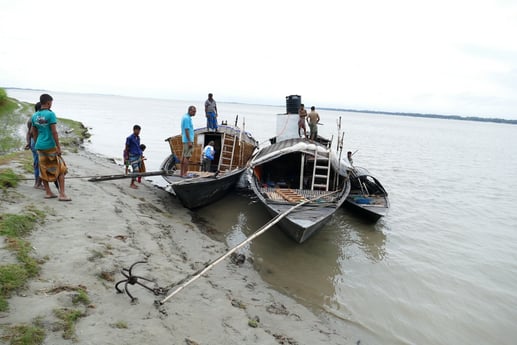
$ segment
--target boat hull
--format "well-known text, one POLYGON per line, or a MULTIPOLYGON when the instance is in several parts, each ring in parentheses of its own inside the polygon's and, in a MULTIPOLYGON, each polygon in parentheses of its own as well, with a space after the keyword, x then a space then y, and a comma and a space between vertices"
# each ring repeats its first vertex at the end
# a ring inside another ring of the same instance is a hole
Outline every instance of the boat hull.
POLYGON ((364 219, 375 222, 379 220, 382 217, 386 215, 389 209, 389 206, 386 202, 385 206, 381 205, 377 206, 366 205, 358 203, 354 200, 353 196, 349 196, 346 201, 344 205, 345 207, 364 219))
POLYGON ((234 188, 242 173, 246 169, 238 169, 240 170, 233 171, 220 177, 201 177, 189 179, 185 181, 173 182, 170 186, 180 201, 186 208, 193 209, 208 205, 224 197, 228 192, 234 188))
MULTIPOLYGON (((278 224, 282 231, 292 239, 298 243, 303 243, 321 229, 324 225, 328 223, 337 209, 336 206, 330 207, 322 213, 318 211, 318 214, 308 218, 308 213, 310 213, 312 207, 308 206, 308 207, 301 206, 301 207, 280 220, 278 224)), ((271 216, 275 217, 282 214, 291 208, 293 205, 289 204, 285 205, 273 205, 262 202, 271 216)))
POLYGON ((389 200, 387 192, 378 179, 377 179, 370 174, 367 169, 360 167, 354 167, 351 178, 352 189, 344 205, 348 209, 367 220, 375 222, 387 214, 390 206, 389 200))

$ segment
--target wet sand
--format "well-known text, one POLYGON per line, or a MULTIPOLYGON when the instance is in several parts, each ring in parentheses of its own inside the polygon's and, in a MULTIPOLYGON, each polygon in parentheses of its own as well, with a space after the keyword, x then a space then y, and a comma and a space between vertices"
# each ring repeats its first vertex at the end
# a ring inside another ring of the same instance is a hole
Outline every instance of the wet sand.
MULTIPOLYGON (((29 324, 38 317, 46 332, 45 344, 70 344, 70 340, 64 338, 53 310, 65 308, 82 310, 85 314, 76 322, 75 341, 80 344, 355 344, 357 340, 347 335, 342 323, 323 314, 317 315, 291 298, 271 289, 260 277, 249 261, 237 265, 228 258, 162 305, 157 304, 167 295, 156 295, 137 284, 128 286, 129 292, 139 300, 133 304, 126 293, 116 293, 115 283, 125 278, 120 271, 138 261, 146 261, 134 267, 133 274, 153 280, 155 284, 140 281, 152 288, 160 287, 171 292, 170 287, 226 252, 225 244, 212 239, 200 231, 192 221, 192 212, 186 209, 171 195, 143 180, 137 190, 129 188, 129 179, 94 182, 79 177, 96 175, 121 174, 124 169, 105 158, 99 157, 80 149, 78 153, 66 153, 64 157, 69 169, 66 182, 66 191, 72 202, 62 202, 57 199, 43 199, 44 192, 33 188, 33 180, 23 181, 17 188, 1 195, 0 213, 20 213, 33 206, 46 212, 46 222, 37 226, 28 239, 33 247, 32 255, 42 262, 40 275, 9 299, 10 311, 0 314, 1 329, 14 325, 29 324), (80 288, 84 289, 90 300, 89 305, 83 306, 72 303, 80 288)), ((4 248, 0 248, 0 258, 15 262, 13 254, 4 248)), ((21 166, 11 162, 11 167, 21 174, 21 166)))

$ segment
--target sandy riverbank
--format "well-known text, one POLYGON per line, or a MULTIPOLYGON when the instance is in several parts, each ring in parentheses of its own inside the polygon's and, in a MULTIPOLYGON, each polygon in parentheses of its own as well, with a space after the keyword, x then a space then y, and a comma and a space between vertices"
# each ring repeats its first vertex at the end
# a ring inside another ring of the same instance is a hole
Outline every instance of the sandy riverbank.
MULTIPOLYGON (((43 261, 41 274, 9 300, 10 311, 0 315, 0 323, 4 331, 7 326, 29 323, 38 317, 46 331, 45 344, 69 344, 71 340, 64 339, 53 311, 62 308, 79 308, 71 302, 80 287, 86 290, 90 303, 76 325, 75 336, 77 344, 325 344, 355 343, 335 321, 313 313, 290 298, 275 291, 262 281, 249 262, 237 266, 228 259, 160 307, 154 302, 163 298, 137 285, 129 286, 130 291, 139 301, 133 305, 126 294, 115 293, 115 283, 124 278, 120 271, 138 261, 148 261, 136 266, 133 273, 155 280, 158 287, 166 287, 183 279, 226 251, 225 245, 206 236, 191 222, 191 213, 165 191, 143 182, 138 190, 128 188, 129 180, 115 180, 95 183, 76 177, 120 173, 123 169, 106 159, 81 150, 77 153, 67 153, 64 157, 68 165, 67 194, 74 200, 62 203, 56 199, 44 200, 43 191, 32 188, 33 181, 25 181, 1 200, 0 213, 19 213, 32 204, 48 214, 45 223, 37 227, 29 239, 34 248, 33 256, 43 261), (251 327, 248 322, 253 319, 258 319, 257 327, 251 327)), ((2 259, 10 255, 6 249, 0 249, 2 259)))

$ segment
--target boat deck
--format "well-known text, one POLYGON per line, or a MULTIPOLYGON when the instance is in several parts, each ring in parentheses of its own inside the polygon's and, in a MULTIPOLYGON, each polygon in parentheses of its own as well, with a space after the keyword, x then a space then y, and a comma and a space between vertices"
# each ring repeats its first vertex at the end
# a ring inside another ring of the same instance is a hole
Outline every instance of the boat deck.
POLYGON ((335 198, 335 194, 329 195, 330 191, 318 190, 295 189, 285 188, 261 187, 260 192, 267 198, 276 202, 298 203, 301 201, 312 199, 316 199, 315 202, 332 202, 335 198), (321 198, 317 199, 319 197, 321 198))
POLYGON ((353 200, 355 203, 368 207, 386 207, 386 197, 382 195, 371 195, 365 196, 360 193, 355 194, 351 192, 348 197, 353 200))

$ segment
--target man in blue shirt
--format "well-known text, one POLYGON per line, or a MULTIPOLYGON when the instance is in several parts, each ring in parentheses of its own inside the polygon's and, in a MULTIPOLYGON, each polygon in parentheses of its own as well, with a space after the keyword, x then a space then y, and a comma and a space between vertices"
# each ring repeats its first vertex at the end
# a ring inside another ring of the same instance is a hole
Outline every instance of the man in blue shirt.
POLYGON ((183 148, 182 153, 180 177, 187 177, 189 162, 190 158, 192 155, 194 139, 194 130, 192 118, 196 113, 196 107, 192 105, 188 107, 188 111, 182 118, 181 124, 182 138, 183 148))
MULTIPOLYGON (((126 138, 126 141, 124 153, 124 157, 126 164, 130 164, 132 167, 132 172, 137 174, 140 170, 140 168, 142 157, 142 153, 139 134, 140 134, 141 128, 139 125, 134 125, 132 134, 126 138)), ((136 189, 139 187, 135 184, 136 176, 131 178, 130 188, 136 189)))

